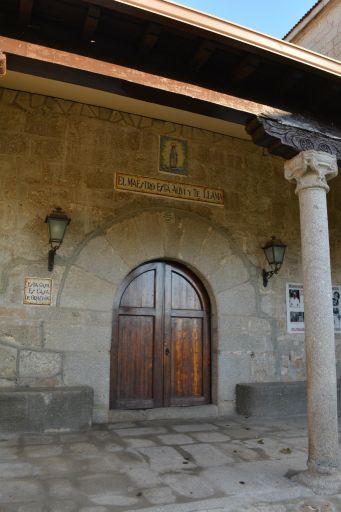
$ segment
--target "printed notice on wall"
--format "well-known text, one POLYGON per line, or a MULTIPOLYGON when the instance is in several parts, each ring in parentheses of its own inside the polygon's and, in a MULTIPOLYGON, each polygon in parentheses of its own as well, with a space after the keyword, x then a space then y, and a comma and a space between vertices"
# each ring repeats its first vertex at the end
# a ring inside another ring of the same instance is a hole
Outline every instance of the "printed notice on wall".
POLYGON ((24 297, 23 304, 46 305, 51 305, 52 279, 48 278, 35 278, 29 277, 25 278, 24 291, 24 297))
MULTIPOLYGON (((304 297, 303 284, 287 283, 286 294, 287 316, 287 327, 288 333, 304 333, 304 297)), ((335 333, 341 333, 341 305, 340 301, 341 293, 341 286, 337 285, 332 286, 332 297, 333 307, 334 325, 335 333)))

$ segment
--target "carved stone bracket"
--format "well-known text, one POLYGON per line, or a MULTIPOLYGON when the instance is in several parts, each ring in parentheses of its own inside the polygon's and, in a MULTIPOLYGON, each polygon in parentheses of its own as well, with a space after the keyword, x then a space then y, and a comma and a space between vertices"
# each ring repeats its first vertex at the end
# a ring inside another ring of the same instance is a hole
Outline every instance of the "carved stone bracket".
POLYGON ((270 153, 288 159, 292 158, 298 153, 302 151, 313 150, 328 153, 336 156, 339 166, 341 163, 341 133, 327 133, 327 130, 316 130, 316 126, 309 126, 309 122, 303 123, 307 126, 302 127, 302 121, 300 122, 301 126, 290 124, 281 120, 276 120, 260 117, 256 117, 249 122, 246 126, 246 130, 251 136, 254 143, 260 146, 266 147, 270 153))

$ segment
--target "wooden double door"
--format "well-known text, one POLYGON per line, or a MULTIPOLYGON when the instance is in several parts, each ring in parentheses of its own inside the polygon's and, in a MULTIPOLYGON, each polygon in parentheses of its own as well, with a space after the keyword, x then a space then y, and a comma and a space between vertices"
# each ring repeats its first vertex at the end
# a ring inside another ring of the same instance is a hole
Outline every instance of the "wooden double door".
POLYGON ((111 408, 126 409, 138 409, 168 406, 188 406, 210 403, 210 353, 209 322, 210 310, 208 296, 200 281, 186 268, 169 262, 152 262, 141 266, 129 274, 120 288, 115 306, 111 358, 111 408))

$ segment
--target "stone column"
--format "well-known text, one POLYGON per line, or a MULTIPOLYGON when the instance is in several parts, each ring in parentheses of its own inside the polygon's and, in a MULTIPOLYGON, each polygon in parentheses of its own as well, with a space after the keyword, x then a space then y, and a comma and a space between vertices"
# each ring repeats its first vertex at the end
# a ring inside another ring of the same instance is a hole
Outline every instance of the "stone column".
POLYGON ((337 491, 340 486, 338 455, 338 430, 335 346, 332 301, 332 291, 326 194, 330 190, 326 182, 337 175, 337 166, 336 157, 324 152, 309 150, 300 153, 285 164, 285 178, 297 184, 296 191, 299 197, 301 232, 302 262, 304 287, 305 329, 305 343, 307 374, 307 392, 308 436, 309 443, 308 454, 308 471, 300 474, 297 479, 320 493, 337 491))

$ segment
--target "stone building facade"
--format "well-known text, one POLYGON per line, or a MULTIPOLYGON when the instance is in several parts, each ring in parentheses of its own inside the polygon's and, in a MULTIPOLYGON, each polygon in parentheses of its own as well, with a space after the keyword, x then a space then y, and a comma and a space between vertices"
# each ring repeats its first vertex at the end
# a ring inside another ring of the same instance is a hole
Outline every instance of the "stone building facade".
MULTIPOLYGON (((109 404, 110 358, 114 301, 120 284, 133 269, 146 262, 157 260, 178 262, 191 270, 205 286, 211 302, 212 405, 218 413, 234 411, 235 385, 240 382, 295 381, 305 379, 304 343, 303 334, 287 334, 285 296, 286 282, 302 282, 300 255, 299 212, 293 186, 284 179, 282 159, 269 155, 250 141, 183 125, 142 116, 40 95, 0 89, 1 216, 0 333, 0 384, 4 387, 29 386, 39 387, 89 384, 95 391, 95 421, 107 421, 110 417, 109 404), (174 180, 178 182, 222 188, 225 196, 224 206, 219 206, 114 190, 114 172, 174 180), (159 171, 160 138, 164 135, 188 141, 188 176, 171 176, 159 171), (48 234, 44 220, 52 207, 61 207, 71 219, 52 274, 47 269, 48 234), (263 287, 261 270, 266 265, 261 247, 273 233, 289 246, 283 267, 267 288, 263 287), (53 277, 52 304, 42 306, 22 304, 25 277, 53 277)), ((339 180, 333 180, 328 198, 329 204, 333 282, 341 285, 340 240, 338 233, 341 216, 339 180)), ((341 366, 341 339, 337 335, 337 355, 341 366)))
POLYGON ((341 3, 337 0, 319 0, 308 12, 291 30, 284 38, 285 40, 338 60, 341 58, 341 3))

